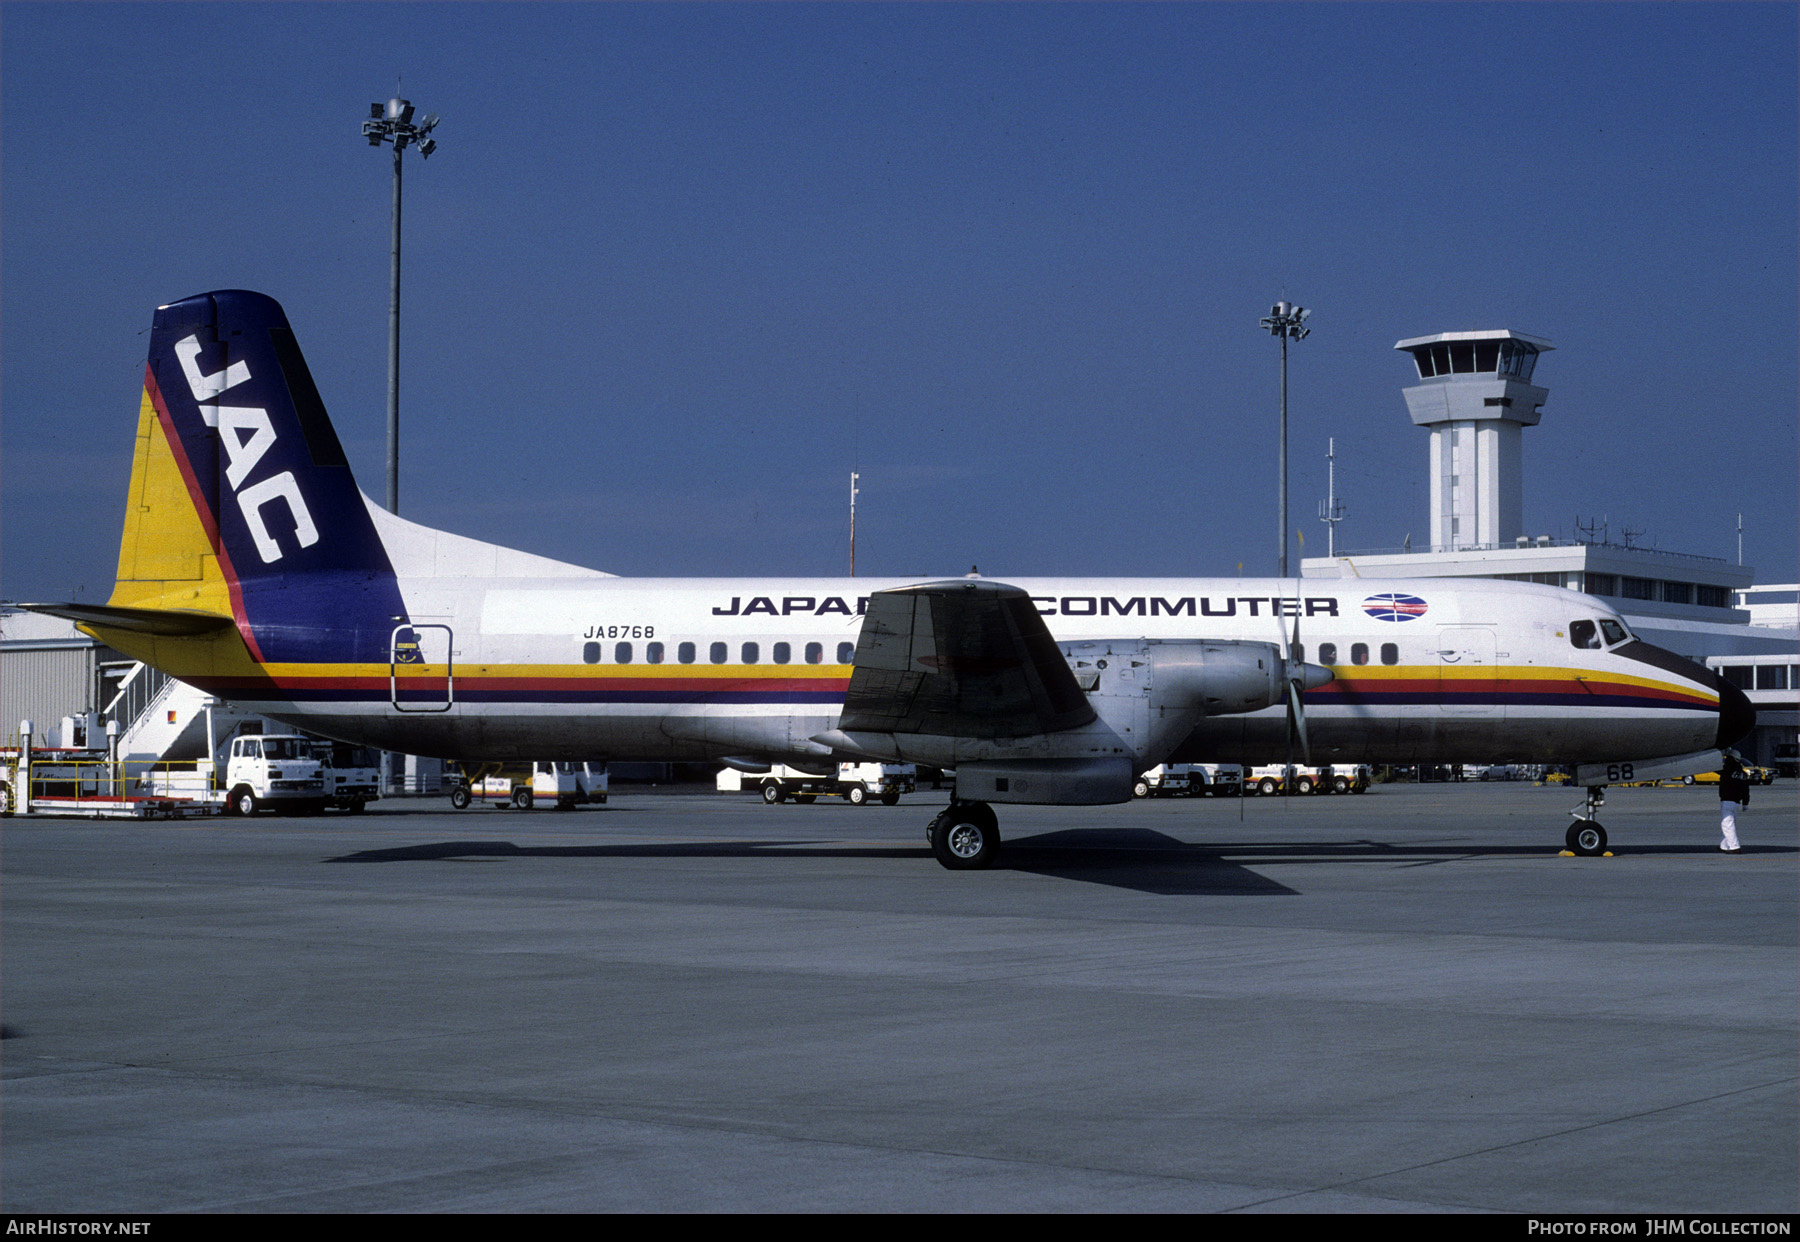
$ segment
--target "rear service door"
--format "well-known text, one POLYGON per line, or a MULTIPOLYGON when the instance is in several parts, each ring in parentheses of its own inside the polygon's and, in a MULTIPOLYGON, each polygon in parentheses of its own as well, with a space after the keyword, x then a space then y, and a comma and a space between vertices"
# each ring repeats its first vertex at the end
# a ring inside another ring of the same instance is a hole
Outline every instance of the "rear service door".
POLYGON ((412 712, 441 712, 449 710, 453 702, 452 632, 449 626, 432 624, 412 624, 395 627, 391 637, 390 686, 392 704, 397 710, 412 712))

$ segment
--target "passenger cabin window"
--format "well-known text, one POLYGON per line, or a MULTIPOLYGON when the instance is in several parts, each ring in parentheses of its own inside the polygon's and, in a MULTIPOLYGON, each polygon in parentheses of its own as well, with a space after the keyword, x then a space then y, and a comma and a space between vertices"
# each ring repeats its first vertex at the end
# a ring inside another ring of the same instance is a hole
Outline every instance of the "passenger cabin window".
POLYGON ((854 652, 854 644, 849 642, 839 642, 837 650, 837 664, 849 664, 853 662, 854 652))
POLYGON ((615 645, 615 663, 622 664, 631 663, 633 658, 633 645, 628 642, 620 642, 615 645))
POLYGON ((818 664, 822 662, 823 648, 822 644, 815 642, 806 644, 805 651, 805 659, 807 663, 818 664))
POLYGON ((727 643, 721 642, 715 642, 710 645, 709 654, 711 662, 715 664, 722 664, 726 662, 728 653, 727 643))
POLYGON ((1364 643, 1356 643, 1351 646, 1351 661, 1353 665, 1366 665, 1369 660, 1369 646, 1364 643))
POLYGON ((1620 622, 1610 619, 1601 619, 1599 623, 1603 638, 1608 647, 1627 641, 1630 637, 1629 633, 1620 622))
POLYGON ((781 664, 791 663, 791 645, 786 642, 777 642, 772 649, 772 659, 774 663, 781 664))
POLYGON ((742 643, 741 652, 741 662, 746 665, 758 663, 760 656, 759 644, 752 642, 742 643))
POLYGON ((646 653, 647 661, 652 664, 661 664, 664 660, 664 644, 657 642, 647 644, 646 653))
POLYGON ((696 645, 691 642, 684 642, 678 645, 678 662, 685 664, 691 664, 695 662, 696 656, 696 645))
POLYGON ((1337 648, 1335 643, 1320 643, 1319 652, 1319 662, 1324 665, 1335 665, 1338 661, 1337 648))
POLYGON ((1571 645, 1580 649, 1601 649, 1602 645, 1595 622, 1585 619, 1571 621, 1569 633, 1571 645))
POLYGON ((1397 643, 1382 643, 1380 650, 1380 657, 1382 665, 1397 665, 1399 658, 1397 643))
POLYGON ((599 643, 590 641, 583 645, 583 659, 585 663, 596 664, 600 661, 601 648, 599 643))

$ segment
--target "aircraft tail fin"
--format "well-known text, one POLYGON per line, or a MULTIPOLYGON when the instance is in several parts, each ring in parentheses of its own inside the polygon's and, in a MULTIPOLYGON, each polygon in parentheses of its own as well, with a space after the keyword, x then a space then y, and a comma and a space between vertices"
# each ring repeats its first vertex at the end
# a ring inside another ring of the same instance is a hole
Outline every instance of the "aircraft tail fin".
POLYGON ((109 607, 229 617, 258 661, 293 660, 386 661, 389 635, 405 614, 393 569, 283 310, 271 297, 234 289, 198 295, 158 308, 154 320, 115 590, 109 607))

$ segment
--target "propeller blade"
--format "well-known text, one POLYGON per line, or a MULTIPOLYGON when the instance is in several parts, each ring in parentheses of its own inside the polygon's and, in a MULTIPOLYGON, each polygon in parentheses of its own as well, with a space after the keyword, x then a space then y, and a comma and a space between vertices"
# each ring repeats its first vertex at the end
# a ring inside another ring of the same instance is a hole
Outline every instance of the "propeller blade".
POLYGON ((1304 714, 1302 684, 1299 680, 1288 680, 1288 701, 1290 725, 1290 733, 1298 735, 1302 756, 1307 765, 1311 767, 1312 761, 1304 714))
MULTIPOLYGON (((1297 596, 1291 638, 1284 630, 1282 635, 1284 643, 1284 679, 1287 689, 1289 766, 1291 766, 1293 742, 1297 734, 1303 759, 1309 767, 1312 761, 1305 720, 1303 693, 1309 676, 1301 645, 1299 606, 1297 596)), ((1294 783, 1291 778, 1286 783, 1290 785, 1294 783)))

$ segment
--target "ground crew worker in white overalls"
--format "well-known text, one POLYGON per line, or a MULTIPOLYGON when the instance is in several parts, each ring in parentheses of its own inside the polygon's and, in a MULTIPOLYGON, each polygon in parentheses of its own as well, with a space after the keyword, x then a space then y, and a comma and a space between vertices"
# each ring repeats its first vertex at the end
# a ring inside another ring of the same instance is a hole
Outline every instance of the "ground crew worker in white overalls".
POLYGON ((1722 839, 1719 849, 1723 852, 1739 852, 1741 848, 1736 831, 1736 818, 1749 804, 1749 783, 1740 764, 1734 759, 1728 757, 1720 771, 1719 789, 1722 839))

